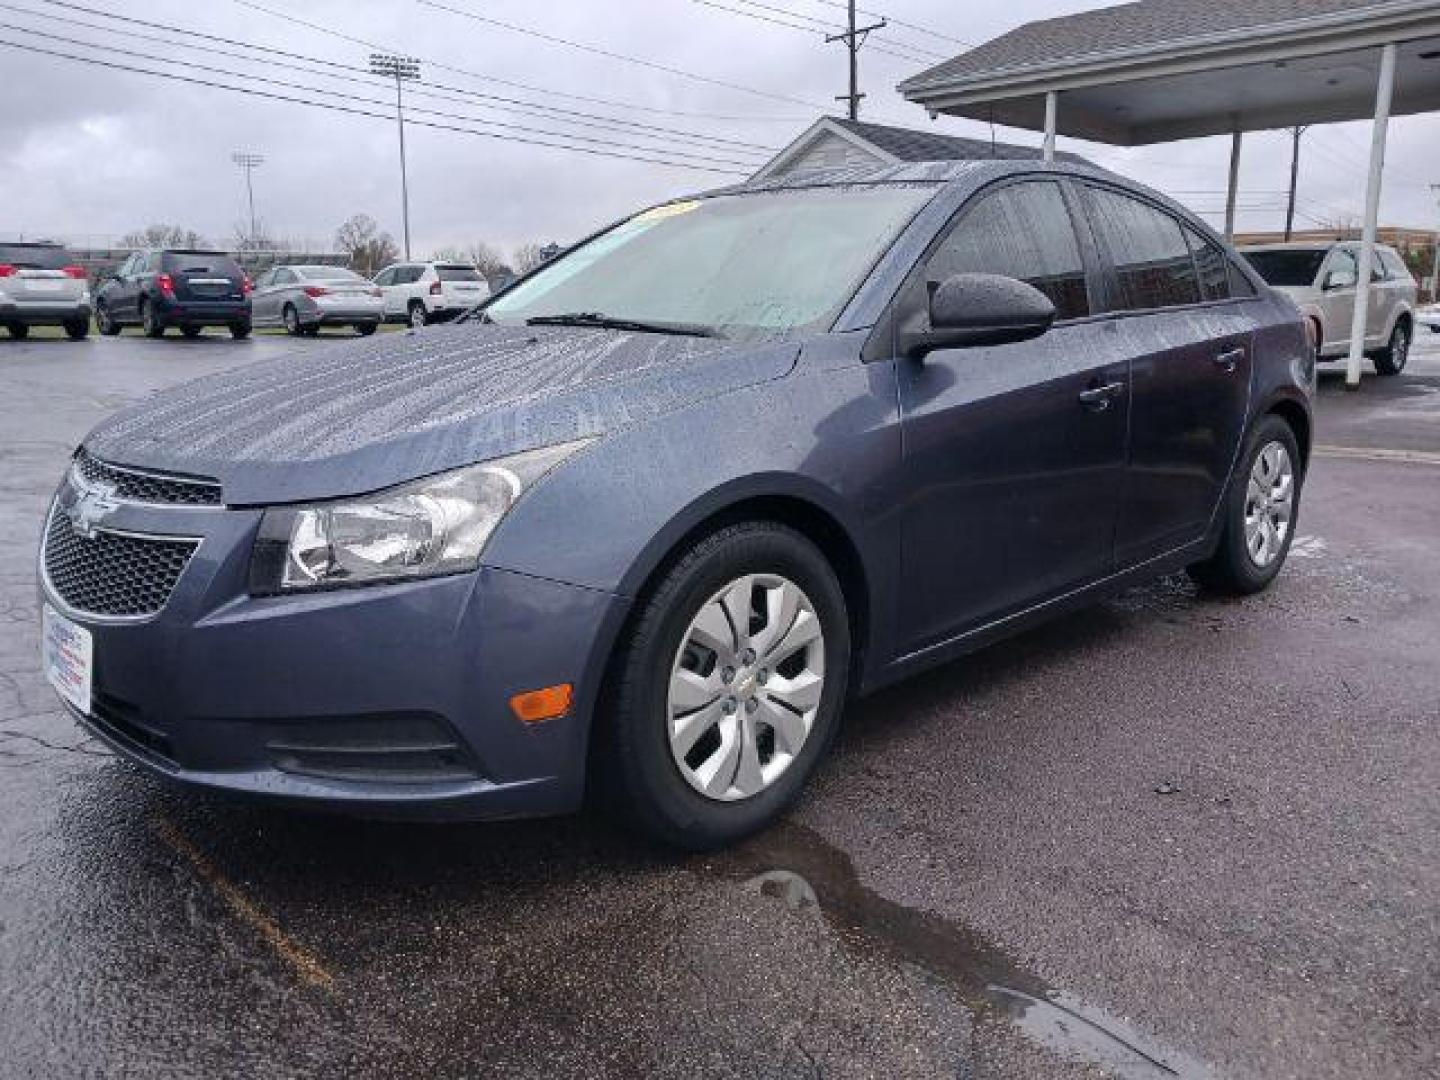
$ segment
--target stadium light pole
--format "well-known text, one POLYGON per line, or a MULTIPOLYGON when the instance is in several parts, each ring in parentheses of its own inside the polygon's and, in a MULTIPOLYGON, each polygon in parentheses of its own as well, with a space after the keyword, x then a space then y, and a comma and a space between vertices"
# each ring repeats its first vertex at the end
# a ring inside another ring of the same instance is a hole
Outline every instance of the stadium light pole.
POLYGON ((263 164, 265 160, 264 155, 247 152, 237 151, 232 154, 232 161, 244 171, 246 182, 249 216, 249 242, 252 246, 256 242, 257 234, 257 227, 254 202, 252 176, 253 170, 263 164))
POLYGON ((420 65, 418 60, 389 53, 371 53, 369 59, 371 74, 394 78, 396 86, 397 112, 402 186, 402 211, 405 257, 408 261, 411 257, 411 251, 404 121, 403 116, 403 82, 407 80, 418 80, 420 76, 420 65))

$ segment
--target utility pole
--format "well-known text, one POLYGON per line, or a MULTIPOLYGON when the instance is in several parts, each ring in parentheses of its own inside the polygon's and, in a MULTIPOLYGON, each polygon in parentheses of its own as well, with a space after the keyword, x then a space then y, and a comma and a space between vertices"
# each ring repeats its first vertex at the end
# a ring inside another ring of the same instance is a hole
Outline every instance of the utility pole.
MULTIPOLYGON (((1435 230, 1432 252, 1432 267, 1430 281, 1430 300, 1431 304, 1440 303, 1440 226, 1435 230)), ((1430 184, 1430 190, 1437 195, 1437 201, 1440 201, 1440 184, 1430 184)))
POLYGON ((1284 239, 1288 243, 1292 238, 1298 176, 1298 163, 1301 137, 1308 125, 1297 125, 1291 129, 1292 139, 1292 157, 1284 239))
POLYGON ((858 120, 860 99, 864 96, 858 88, 858 51, 869 32, 885 27, 888 23, 884 19, 864 27, 857 27, 857 16, 855 0, 848 0, 848 30, 843 33, 825 36, 827 44, 842 40, 846 44, 849 55, 849 94, 836 96, 836 100, 848 100, 848 117, 852 120, 858 120))
POLYGON ((420 66, 418 60, 393 54, 371 53, 369 59, 370 72, 374 74, 394 78, 396 87, 397 112, 402 188, 402 210, 405 257, 407 261, 411 258, 411 244, 408 199, 408 183, 405 144, 405 132, 403 116, 403 81, 420 79, 420 66))
POLYGON ((264 155, 247 152, 237 151, 232 154, 232 161, 244 171, 246 184, 249 213, 249 227, 248 242, 253 247, 257 239, 257 226, 253 193, 252 173, 254 169, 263 164, 265 160, 264 155))

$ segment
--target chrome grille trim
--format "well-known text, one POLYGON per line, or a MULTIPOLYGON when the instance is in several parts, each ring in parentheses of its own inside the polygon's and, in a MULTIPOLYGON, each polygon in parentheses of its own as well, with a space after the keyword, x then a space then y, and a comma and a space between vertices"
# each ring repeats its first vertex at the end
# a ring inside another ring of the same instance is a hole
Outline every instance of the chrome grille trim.
POLYGON ((114 498, 119 502, 151 506, 179 506, 189 508, 219 508, 223 505, 220 482, 210 478, 166 473, 120 465, 95 457, 81 447, 75 453, 70 472, 70 482, 77 490, 101 484, 114 488, 114 498))

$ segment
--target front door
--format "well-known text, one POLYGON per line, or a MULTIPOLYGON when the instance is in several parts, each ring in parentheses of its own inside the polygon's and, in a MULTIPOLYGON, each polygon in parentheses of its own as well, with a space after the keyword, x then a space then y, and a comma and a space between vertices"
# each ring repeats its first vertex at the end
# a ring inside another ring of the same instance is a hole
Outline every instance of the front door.
POLYGON ((1031 179, 984 193, 967 206, 898 297, 898 320, 926 319, 928 291, 946 277, 961 272, 999 273, 1025 280, 1050 296, 1057 309, 1058 322, 1047 334, 1026 343, 938 350, 919 360, 896 358, 908 493, 903 523, 903 624, 910 651, 949 639, 1109 573, 1125 451, 1127 366, 1104 322, 1091 319, 1093 275, 1087 267, 1088 237, 1077 233, 1059 184, 1031 179))
POLYGON ((1116 564, 1124 569, 1204 537, 1225 487, 1243 430, 1248 403, 1252 362, 1253 306, 1239 300, 1235 293, 1249 292, 1248 282, 1231 270, 1225 252, 1161 208, 1109 188, 1086 187, 1086 200, 1099 248, 1111 266, 1107 289, 1120 349, 1131 358, 1129 460, 1116 539, 1116 564))
POLYGON ((1324 348, 1329 352, 1342 354, 1348 351, 1357 292, 1354 282, 1358 280, 1358 261, 1348 249, 1336 247, 1329 255, 1320 273, 1321 293, 1319 302, 1324 315, 1324 348))

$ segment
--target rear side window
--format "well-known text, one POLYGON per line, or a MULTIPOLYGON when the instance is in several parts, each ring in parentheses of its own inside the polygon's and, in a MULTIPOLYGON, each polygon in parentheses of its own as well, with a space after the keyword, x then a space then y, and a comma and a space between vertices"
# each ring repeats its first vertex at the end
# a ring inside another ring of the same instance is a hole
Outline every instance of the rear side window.
POLYGON ((421 266, 401 266, 394 271, 394 284, 399 285, 413 284, 419 280, 425 268, 421 266))
POLYGON ((461 265, 437 265, 436 269, 439 280, 443 282, 472 282, 481 280, 479 273, 474 267, 461 265))
POLYGON ((1006 275, 1025 281, 1052 299, 1059 319, 1079 318, 1090 314, 1085 268, 1070 216, 1058 186, 1049 180, 1015 183, 983 196, 969 209, 932 255, 925 275, 931 283, 959 273, 985 273, 1006 275))
POLYGON ((1326 255, 1326 249, 1275 249, 1244 252, 1245 258, 1269 285, 1280 287, 1307 287, 1313 284, 1326 255))
POLYGON ((70 257, 65 248, 48 245, 0 244, 0 264, 13 266, 19 269, 44 270, 58 270, 76 261, 70 257))
POLYGON ((1226 299, 1232 295, 1228 258, 1217 245, 1201 236, 1186 226, 1184 232, 1192 250, 1198 275, 1201 298, 1208 301, 1226 299))
POLYGON ((1398 253, 1391 249, 1378 249, 1377 253, 1387 272, 1387 276, 1391 279, 1396 279, 1402 281, 1412 281, 1413 279, 1408 268, 1398 253))
POLYGON ((1123 310, 1143 310, 1198 303, 1201 295, 1190 250, 1177 219, 1136 199, 1106 190, 1088 188, 1087 194, 1097 235, 1111 257, 1118 289, 1115 306, 1123 310))

